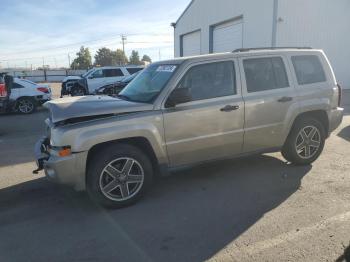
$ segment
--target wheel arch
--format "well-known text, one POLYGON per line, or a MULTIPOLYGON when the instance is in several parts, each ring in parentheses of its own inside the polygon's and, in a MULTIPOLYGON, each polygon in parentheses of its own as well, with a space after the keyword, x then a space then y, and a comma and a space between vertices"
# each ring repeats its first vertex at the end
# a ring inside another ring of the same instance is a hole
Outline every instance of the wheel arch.
POLYGON ((329 124, 329 120, 327 112, 324 110, 314 110, 310 111, 302 112, 296 116, 290 128, 288 135, 286 139, 287 139, 292 130, 295 125, 300 119, 309 118, 313 118, 317 120, 322 124, 325 129, 326 130, 324 130, 327 137, 328 137, 329 133, 329 128, 330 128, 329 124))
POLYGON ((94 155, 96 154, 105 147, 108 146, 112 145, 125 144, 132 145, 136 147, 146 154, 147 158, 148 156, 150 160, 151 161, 153 170, 154 170, 155 174, 159 174, 160 173, 159 162, 157 158, 154 150, 150 142, 147 138, 143 137, 133 137, 129 138, 126 138, 109 141, 101 143, 95 145, 91 148, 89 149, 86 164, 86 171, 88 168, 89 164, 91 161, 94 155))

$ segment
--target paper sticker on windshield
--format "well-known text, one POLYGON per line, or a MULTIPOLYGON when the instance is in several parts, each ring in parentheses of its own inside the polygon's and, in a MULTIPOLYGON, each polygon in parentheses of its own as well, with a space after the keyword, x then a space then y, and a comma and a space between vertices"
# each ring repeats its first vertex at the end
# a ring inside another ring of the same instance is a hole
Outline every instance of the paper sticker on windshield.
POLYGON ((176 67, 177 66, 171 65, 162 65, 158 67, 156 71, 159 72, 169 72, 171 73, 175 71, 176 67))

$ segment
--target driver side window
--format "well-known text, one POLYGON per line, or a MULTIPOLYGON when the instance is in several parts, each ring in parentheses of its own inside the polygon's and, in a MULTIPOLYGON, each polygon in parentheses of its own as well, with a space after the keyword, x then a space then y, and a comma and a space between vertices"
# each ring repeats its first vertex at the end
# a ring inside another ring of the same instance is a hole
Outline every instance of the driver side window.
POLYGON ((192 67, 186 74, 181 81, 177 87, 178 88, 188 88, 191 95, 193 101, 208 99, 219 97, 234 95, 236 94, 236 85, 234 63, 230 61, 224 62, 218 62, 205 64, 192 67))
POLYGON ((91 75, 93 79, 94 78, 102 78, 103 76, 103 71, 101 70, 97 70, 91 75))

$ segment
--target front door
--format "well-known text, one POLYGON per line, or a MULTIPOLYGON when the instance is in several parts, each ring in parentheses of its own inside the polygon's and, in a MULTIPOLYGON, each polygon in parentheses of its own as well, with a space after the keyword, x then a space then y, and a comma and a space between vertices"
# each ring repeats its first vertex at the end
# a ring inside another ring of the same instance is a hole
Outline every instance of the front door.
POLYGON ((290 113, 298 111, 298 103, 296 97, 296 91, 289 79, 291 79, 290 73, 286 68, 286 59, 281 56, 273 56, 269 57, 254 57, 240 59, 240 65, 243 73, 242 76, 243 86, 242 84, 243 95, 245 102, 245 125, 244 148, 244 152, 248 152, 278 148, 282 146, 287 135, 288 130, 287 126, 288 122, 291 117, 290 113))
POLYGON ((88 84, 89 93, 93 93, 94 91, 100 87, 105 85, 105 80, 104 74, 102 69, 98 69, 92 73, 88 78, 87 80, 88 84))
POLYGON ((234 60, 197 64, 190 66, 180 81, 175 88, 189 88, 192 99, 191 102, 180 104, 173 108, 164 109, 163 115, 165 132, 166 146, 171 167, 178 166, 210 160, 223 158, 240 153, 242 149, 243 137, 244 113, 244 105, 241 94, 240 85, 238 84, 234 60))

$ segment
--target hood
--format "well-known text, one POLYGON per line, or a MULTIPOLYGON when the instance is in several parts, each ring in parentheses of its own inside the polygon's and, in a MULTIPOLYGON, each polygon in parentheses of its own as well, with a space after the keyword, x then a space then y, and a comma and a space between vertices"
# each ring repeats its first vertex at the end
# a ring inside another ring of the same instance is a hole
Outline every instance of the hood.
POLYGON ((79 76, 67 76, 69 77, 65 77, 62 82, 65 82, 73 80, 79 80, 83 78, 79 76))
POLYGON ((45 103, 44 105, 50 112, 51 121, 54 123, 57 123, 61 121, 74 119, 77 118, 81 118, 98 116, 116 114, 136 112, 143 111, 149 111, 153 110, 153 104, 148 104, 131 102, 107 96, 83 96, 81 97, 73 97, 53 100, 45 103))

